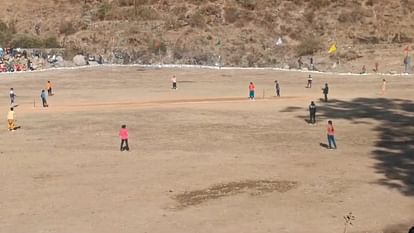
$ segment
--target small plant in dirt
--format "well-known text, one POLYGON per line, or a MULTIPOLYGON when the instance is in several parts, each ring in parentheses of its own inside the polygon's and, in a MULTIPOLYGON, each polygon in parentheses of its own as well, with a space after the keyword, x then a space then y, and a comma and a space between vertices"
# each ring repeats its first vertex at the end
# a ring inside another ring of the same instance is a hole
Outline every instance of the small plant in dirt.
POLYGON ((352 213, 351 211, 350 213, 344 216, 344 229, 343 233, 347 233, 348 227, 348 226, 352 226, 353 224, 354 219, 355 221, 355 217, 352 213))

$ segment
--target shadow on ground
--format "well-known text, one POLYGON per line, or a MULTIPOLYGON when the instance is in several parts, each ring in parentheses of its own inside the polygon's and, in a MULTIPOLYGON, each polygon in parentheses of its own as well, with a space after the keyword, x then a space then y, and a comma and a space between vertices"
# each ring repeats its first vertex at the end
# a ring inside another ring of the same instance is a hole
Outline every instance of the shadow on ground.
MULTIPOLYGON (((318 107, 317 120, 336 119, 345 119, 351 121, 356 124, 369 124, 368 120, 373 120, 379 123, 375 128, 378 133, 378 139, 375 144, 374 156, 377 161, 375 168, 377 172, 383 174, 384 178, 378 181, 379 184, 384 185, 397 190, 408 196, 414 196, 414 102, 410 100, 377 98, 358 98, 350 101, 332 100, 328 103, 321 103, 318 107)), ((290 107, 281 112, 291 112, 297 109, 290 107)), ((306 112, 300 116, 300 118, 308 118, 306 112)))

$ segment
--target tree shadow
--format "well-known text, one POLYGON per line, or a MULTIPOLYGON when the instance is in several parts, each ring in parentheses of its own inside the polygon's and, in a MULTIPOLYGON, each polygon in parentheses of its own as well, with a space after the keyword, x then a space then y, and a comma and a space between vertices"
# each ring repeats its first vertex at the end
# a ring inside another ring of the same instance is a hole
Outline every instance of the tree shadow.
MULTIPOLYGON (((371 124, 372 120, 376 121, 380 124, 373 129, 378 132, 378 140, 375 144, 376 149, 372 152, 377 162, 374 167, 378 173, 383 174, 384 178, 377 181, 377 183, 392 188, 396 189, 408 196, 414 196, 414 102, 410 100, 398 99, 372 98, 357 98, 350 101, 346 101, 334 99, 318 107, 318 115, 317 120, 320 121, 324 119, 345 119, 357 124, 371 124)), ((291 112, 295 108, 290 107, 281 112, 291 112)), ((308 116, 304 114, 297 116, 303 119, 308 116)))

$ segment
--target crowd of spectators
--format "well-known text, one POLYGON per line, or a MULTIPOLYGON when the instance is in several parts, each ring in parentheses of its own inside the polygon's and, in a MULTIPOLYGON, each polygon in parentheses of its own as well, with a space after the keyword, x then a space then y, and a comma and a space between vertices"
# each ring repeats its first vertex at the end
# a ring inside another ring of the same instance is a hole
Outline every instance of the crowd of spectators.
POLYGON ((40 57, 40 54, 36 54, 34 53, 30 54, 25 50, 23 50, 19 48, 0 48, 0 72, 12 72, 23 71, 34 70, 34 66, 31 60, 34 56, 40 57))

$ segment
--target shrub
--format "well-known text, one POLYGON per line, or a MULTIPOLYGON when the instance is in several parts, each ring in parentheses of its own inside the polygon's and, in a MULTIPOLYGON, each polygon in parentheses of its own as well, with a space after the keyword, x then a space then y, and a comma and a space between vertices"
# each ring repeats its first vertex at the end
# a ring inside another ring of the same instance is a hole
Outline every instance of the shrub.
POLYGON ((238 11, 237 9, 232 7, 229 7, 224 9, 224 17, 227 23, 233 23, 237 21, 238 17, 239 16, 238 11))
POLYGON ((296 48, 296 54, 299 56, 311 55, 315 53, 317 51, 321 49, 321 44, 319 39, 317 38, 308 38, 300 43, 296 48))
POLYGON ((97 11, 96 16, 99 20, 105 20, 110 14, 111 8, 112 8, 110 4, 106 2, 102 3, 101 3, 97 11))
POLYGON ((340 53, 338 53, 338 55, 339 57, 348 61, 354 60, 363 57, 356 52, 357 51, 352 50, 348 50, 348 51, 340 53))
POLYGON ((157 40, 153 40, 149 43, 148 47, 148 51, 153 54, 158 55, 163 54, 161 55, 165 55, 167 51, 167 46, 165 42, 157 40))
POLYGON ((256 0, 236 0, 237 3, 243 7, 250 10, 254 10, 255 9, 257 4, 256 0))
POLYGON ((149 6, 141 6, 136 9, 137 11, 136 13, 138 17, 144 20, 156 20, 160 18, 160 16, 158 12, 156 10, 149 6))
POLYGON ((27 35, 16 35, 14 38, 10 38, 10 45, 11 47, 24 48, 60 48, 61 46, 56 37, 53 36, 43 39, 37 36, 27 35))
POLYGON ((44 39, 43 43, 45 48, 60 48, 61 46, 56 37, 52 36, 50 37, 49 37, 45 39, 44 39))
POLYGON ((203 28, 205 25, 205 20, 203 16, 200 12, 197 12, 191 16, 190 19, 189 23, 192 27, 196 27, 203 28))
POLYGON ((134 5, 134 0, 118 0, 118 6, 123 7, 125 7, 134 5))
POLYGON ((184 19, 187 12, 188 12, 188 8, 184 5, 177 5, 179 6, 175 6, 171 11, 178 19, 184 19))
POLYGON ((8 25, 4 22, 0 20, 0 32, 5 32, 9 30, 8 25))
POLYGON ((72 22, 68 21, 65 21, 61 22, 61 23, 59 27, 59 31, 61 34, 68 35, 74 34, 76 31, 75 27, 74 27, 72 22))
POLYGON ((27 35, 19 35, 10 42, 10 43, 12 47, 23 48, 43 48, 44 46, 43 40, 41 38, 27 35))

